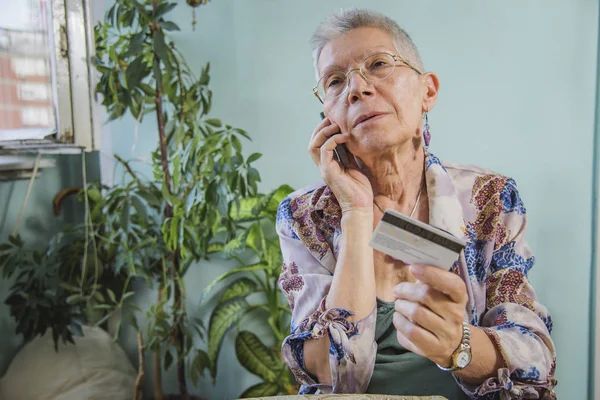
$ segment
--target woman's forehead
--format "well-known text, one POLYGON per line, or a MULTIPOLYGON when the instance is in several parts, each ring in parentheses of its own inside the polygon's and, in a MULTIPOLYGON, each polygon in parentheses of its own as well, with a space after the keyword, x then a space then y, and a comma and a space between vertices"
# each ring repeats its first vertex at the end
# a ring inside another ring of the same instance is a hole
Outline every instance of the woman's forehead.
POLYGON ((392 38, 388 33, 376 28, 359 28, 346 33, 330 40, 324 47, 319 57, 318 64, 318 70, 322 72, 334 69, 345 69, 351 63, 360 62, 370 55, 377 52, 394 52, 394 43, 392 38))

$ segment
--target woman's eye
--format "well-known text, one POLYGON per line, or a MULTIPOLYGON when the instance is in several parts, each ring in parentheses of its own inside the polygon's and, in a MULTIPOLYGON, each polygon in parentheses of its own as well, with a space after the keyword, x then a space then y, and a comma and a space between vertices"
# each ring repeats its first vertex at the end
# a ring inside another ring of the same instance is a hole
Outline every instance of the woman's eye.
POLYGON ((381 60, 377 61, 376 61, 372 64, 371 68, 374 69, 387 66, 389 64, 385 61, 381 60))
POLYGON ((337 78, 333 78, 328 81, 327 87, 332 87, 340 84, 341 83, 341 79, 337 78))

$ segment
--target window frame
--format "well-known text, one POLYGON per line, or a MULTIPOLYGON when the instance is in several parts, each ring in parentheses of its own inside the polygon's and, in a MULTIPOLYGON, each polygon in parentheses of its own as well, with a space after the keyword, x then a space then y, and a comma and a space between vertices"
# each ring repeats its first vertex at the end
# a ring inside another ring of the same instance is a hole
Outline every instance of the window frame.
POLYGON ((48 0, 48 5, 51 9, 51 18, 49 26, 51 32, 53 73, 56 85, 56 111, 58 122, 57 132, 51 137, 40 140, 0 140, 0 156, 4 154, 39 153, 65 154, 95 151, 100 149, 98 114, 94 93, 95 77, 93 66, 90 61, 94 51, 93 19, 90 6, 91 0, 48 0))

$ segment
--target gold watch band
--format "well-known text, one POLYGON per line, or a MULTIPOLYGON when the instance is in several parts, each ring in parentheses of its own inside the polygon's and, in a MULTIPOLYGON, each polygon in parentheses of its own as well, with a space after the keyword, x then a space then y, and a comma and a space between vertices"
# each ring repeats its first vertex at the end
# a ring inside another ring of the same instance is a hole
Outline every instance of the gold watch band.
POLYGON ((453 353, 451 357, 452 361, 452 365, 449 367, 444 367, 436 364, 441 370, 450 372, 459 370, 463 369, 470 363, 471 359, 470 332, 470 328, 469 324, 463 321, 463 334, 461 342, 458 347, 453 353), (458 358, 462 356, 468 358, 466 361, 458 358))

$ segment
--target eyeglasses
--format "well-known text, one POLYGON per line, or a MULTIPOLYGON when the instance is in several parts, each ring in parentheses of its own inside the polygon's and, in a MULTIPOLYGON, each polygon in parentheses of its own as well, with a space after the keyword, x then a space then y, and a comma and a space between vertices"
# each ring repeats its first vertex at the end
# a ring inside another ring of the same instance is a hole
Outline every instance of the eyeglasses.
POLYGON ((352 69, 347 72, 339 71, 333 71, 320 78, 317 84, 313 89, 314 95, 323 103, 327 100, 333 100, 345 93, 348 87, 350 74, 357 70, 363 78, 368 82, 373 82, 388 78, 393 72, 398 63, 404 64, 421 76, 422 72, 412 65, 402 56, 388 53, 377 53, 366 58, 361 64, 359 68, 352 69))

